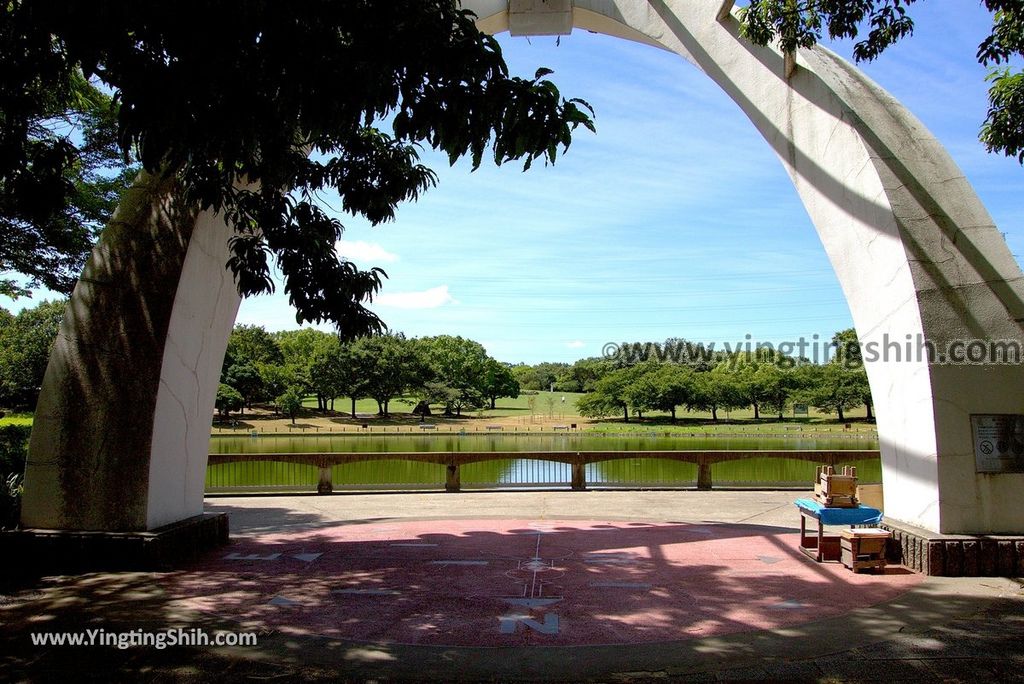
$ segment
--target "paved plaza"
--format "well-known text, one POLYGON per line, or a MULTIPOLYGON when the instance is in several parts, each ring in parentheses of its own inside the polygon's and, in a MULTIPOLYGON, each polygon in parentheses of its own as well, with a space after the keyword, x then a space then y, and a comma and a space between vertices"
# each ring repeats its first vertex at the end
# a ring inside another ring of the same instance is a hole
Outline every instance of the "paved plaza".
POLYGON ((885 574, 853 574, 837 563, 816 564, 797 550, 797 512, 791 501, 804 493, 779 491, 593 491, 245 497, 210 497, 206 510, 229 514, 233 543, 166 573, 98 573, 79 577, 47 578, 35 585, 7 588, 0 604, 3 679, 85 678, 201 681, 323 679, 398 681, 684 681, 773 679, 815 681, 1005 681, 1023 678, 1024 595, 1018 582, 997 578, 928 578, 891 566, 885 574), (257 646, 138 648, 32 646, 31 632, 90 630, 108 631, 188 629, 247 631, 258 635, 257 646))

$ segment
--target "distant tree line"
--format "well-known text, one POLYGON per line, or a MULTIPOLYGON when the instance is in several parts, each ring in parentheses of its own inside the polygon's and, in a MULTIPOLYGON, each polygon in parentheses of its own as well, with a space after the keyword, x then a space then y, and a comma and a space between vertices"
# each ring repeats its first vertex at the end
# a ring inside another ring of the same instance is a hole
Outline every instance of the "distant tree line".
POLYGON ((376 401, 379 415, 388 417, 392 400, 402 399, 416 404, 421 412, 431 405, 442 407, 445 415, 461 415, 463 411, 495 406, 497 398, 519 396, 519 386, 509 366, 490 357, 479 343, 459 337, 445 335, 420 338, 408 338, 399 333, 366 337, 345 343, 335 335, 309 328, 271 333, 258 326, 238 325, 230 336, 217 399, 217 408, 224 416, 233 411, 242 411, 256 402, 274 402, 281 411, 294 419, 306 396, 315 396, 319 411, 334 410, 336 398, 349 398, 351 416, 356 417, 356 401, 365 397, 376 401))
MULTIPOLYGON (((871 395, 853 328, 837 332, 832 341, 837 351, 829 363, 815 364, 768 349, 728 353, 719 350, 678 361, 639 357, 629 362, 599 358, 584 358, 573 363, 506 364, 491 358, 480 343, 452 335, 408 339, 399 332, 343 342, 336 335, 314 329, 270 332, 259 326, 237 325, 230 335, 216 399, 216 410, 225 416, 257 404, 271 404, 294 420, 307 397, 315 397, 318 411, 334 410, 337 398, 347 397, 351 415, 355 416, 357 399, 374 399, 380 415, 389 416, 392 401, 399 399, 423 407, 438 406, 447 415, 494 406, 499 397, 517 397, 521 391, 552 390, 586 394, 576 402, 581 415, 592 417, 622 416, 626 421, 653 411, 669 413, 674 419, 680 410, 709 412, 716 421, 720 412, 749 407, 757 418, 767 414, 781 418, 793 404, 806 404, 845 420, 845 411, 864 403, 871 418, 871 395)), ((60 300, 43 302, 14 315, 0 308, 0 407, 33 409, 66 303, 60 300)), ((681 340, 669 340, 664 346, 679 345, 681 340)))
MULTIPOLYGON (((550 390, 587 393, 576 402, 580 414, 587 417, 605 417, 619 415, 626 421, 652 411, 667 412, 675 421, 678 410, 708 412, 717 421, 720 412, 751 407, 756 418, 773 413, 781 421, 787 408, 797 404, 806 404, 844 420, 845 412, 861 404, 865 405, 868 418, 872 418, 872 399, 866 374, 860 362, 860 351, 853 328, 835 333, 832 340, 836 351, 830 362, 821 365, 790 357, 768 348, 728 353, 723 351, 697 355, 682 361, 640 358, 631 363, 601 358, 586 358, 572 364, 558 363, 521 364, 511 367, 523 390, 550 390)), ((671 339, 663 347, 678 347, 681 341, 671 339)))

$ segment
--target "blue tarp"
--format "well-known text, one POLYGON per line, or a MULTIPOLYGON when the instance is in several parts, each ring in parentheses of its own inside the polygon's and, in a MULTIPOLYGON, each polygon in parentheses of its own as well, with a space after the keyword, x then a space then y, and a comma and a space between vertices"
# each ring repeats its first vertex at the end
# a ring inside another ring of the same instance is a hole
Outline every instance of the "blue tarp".
POLYGON ((876 525, 881 522, 883 515, 881 511, 876 508, 860 505, 856 508, 844 508, 826 507, 816 501, 809 499, 797 499, 794 503, 802 512, 806 512, 820 519, 823 524, 830 525, 876 525))

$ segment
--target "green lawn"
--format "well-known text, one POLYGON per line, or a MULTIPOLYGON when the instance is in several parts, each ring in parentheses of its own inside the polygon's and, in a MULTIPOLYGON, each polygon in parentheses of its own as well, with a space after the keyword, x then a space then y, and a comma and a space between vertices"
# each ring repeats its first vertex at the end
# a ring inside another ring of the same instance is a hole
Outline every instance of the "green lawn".
POLYGON ((32 425, 33 421, 33 413, 5 412, 4 413, 3 417, 0 417, 0 427, 8 425, 32 425))
MULTIPOLYGON (((641 420, 631 415, 629 423, 624 422, 619 415, 589 424, 586 429, 601 432, 643 431, 652 429, 680 429, 699 432, 753 432, 776 432, 801 429, 806 430, 845 431, 845 424, 849 423, 852 431, 875 432, 875 424, 865 420, 865 410, 862 406, 846 413, 842 424, 835 415, 825 414, 811 408, 809 416, 793 417, 791 412, 784 415, 783 421, 778 421, 776 416, 763 414, 755 422, 752 409, 719 411, 718 422, 713 422, 710 412, 697 412, 677 411, 677 419, 674 423, 666 412, 647 412, 641 420)), ((493 409, 464 411, 463 418, 477 418, 520 417, 524 423, 531 423, 530 418, 563 420, 567 422, 579 422, 581 418, 576 408, 576 401, 584 394, 565 392, 542 392, 522 394, 517 398, 500 398, 493 409)), ((359 399, 357 403, 357 414, 375 416, 377 411, 377 403, 370 399, 359 399)), ((395 399, 389 404, 392 414, 409 414, 416 402, 406 401, 395 399)), ((340 398, 335 401, 335 411, 348 412, 350 405, 348 398, 340 398)), ((442 417, 443 408, 432 406, 435 420, 442 417)), ((315 409, 315 398, 308 398, 303 404, 308 408, 315 409)), ((390 420, 379 422, 388 425, 390 420)), ((394 422, 403 422, 396 417, 394 422)))
MULTIPOLYGON (((576 400, 583 394, 573 393, 554 393, 543 392, 531 395, 521 395, 517 399, 501 398, 496 403, 496 409, 475 410, 463 411, 463 418, 476 418, 520 416, 527 420, 531 416, 530 401, 532 397, 534 406, 532 413, 535 417, 572 418, 580 418, 576 408, 576 400)), ((414 400, 393 399, 389 405, 390 413, 410 413, 416 404, 414 400)), ((377 412, 377 404, 373 399, 357 399, 356 408, 357 414, 374 416, 377 412)), ((334 411, 347 413, 350 409, 350 399, 342 397, 335 400, 334 411)), ((308 397, 304 402, 304 407, 316 409, 316 398, 308 397)), ((439 418, 443 413, 443 407, 431 406, 434 416, 439 418)))

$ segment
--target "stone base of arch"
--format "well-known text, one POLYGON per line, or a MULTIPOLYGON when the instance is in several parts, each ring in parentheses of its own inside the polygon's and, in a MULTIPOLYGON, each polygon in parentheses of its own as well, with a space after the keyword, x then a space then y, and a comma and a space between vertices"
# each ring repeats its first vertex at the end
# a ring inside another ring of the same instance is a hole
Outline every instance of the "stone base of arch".
POLYGON ((108 532, 54 529, 28 529, 0 532, 0 554, 7 558, 19 558, 16 568, 4 568, 4 574, 26 577, 111 570, 129 570, 152 571, 169 569, 182 562, 198 558, 207 551, 229 543, 229 521, 226 513, 206 513, 150 530, 126 532, 108 532))
POLYGON ((887 548, 887 559, 890 563, 903 565, 914 571, 933 576, 966 577, 1021 577, 1024 573, 1024 535, 968 535, 942 534, 914 526, 887 520, 881 526, 893 533, 887 548))

